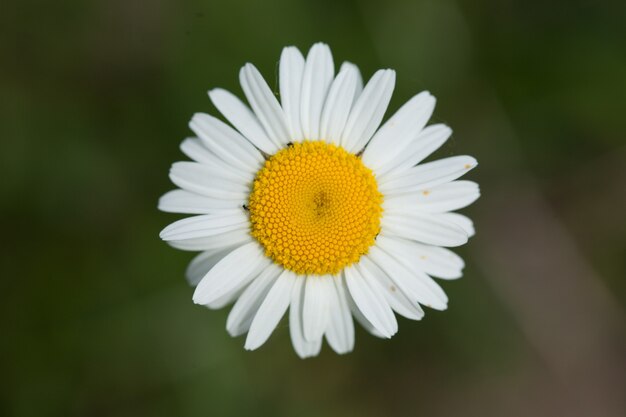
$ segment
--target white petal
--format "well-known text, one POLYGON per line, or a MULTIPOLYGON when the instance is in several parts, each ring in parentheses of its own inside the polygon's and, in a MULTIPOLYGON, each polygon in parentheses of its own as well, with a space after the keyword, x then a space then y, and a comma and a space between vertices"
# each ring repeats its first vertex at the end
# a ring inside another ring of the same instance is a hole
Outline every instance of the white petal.
POLYGON ((432 245, 451 247, 459 246, 467 243, 468 237, 467 233, 458 225, 435 214, 423 213, 384 213, 381 222, 382 231, 387 235, 392 235, 432 245))
POLYGON ((183 250, 196 251, 202 251, 239 245, 253 241, 247 229, 237 229, 231 231, 209 236, 191 239, 177 240, 168 241, 167 243, 172 247, 183 250))
POLYGON ((415 258, 416 254, 410 242, 403 243, 400 239, 390 239, 379 235, 376 243, 382 250, 386 252, 392 257, 402 264, 416 276, 421 281, 431 289, 434 294, 446 303, 448 302, 448 297, 446 294, 436 282, 421 269, 416 267, 417 262, 415 258))
POLYGON ((329 291, 329 320, 325 335, 328 342, 332 349, 339 354, 344 354, 353 350, 354 346, 354 326, 345 290, 340 276, 332 276, 333 286, 333 291, 329 291))
POLYGON ((362 160, 365 165, 377 172, 382 169, 387 165, 393 165, 398 156, 404 154, 411 141, 414 141, 424 127, 431 116, 435 106, 435 98, 426 91, 415 96, 402 106, 376 133, 364 151, 362 156, 362 160))
POLYGON ((258 310, 251 324, 245 343, 245 349, 250 350, 256 349, 262 345, 267 340, 282 318, 290 304, 292 288, 297 278, 294 273, 285 269, 275 282, 258 310))
POLYGON ((263 251, 257 242, 250 242, 236 249, 227 255, 210 270, 204 277, 197 286, 193 296, 193 301, 197 304, 208 305, 226 294, 246 283, 259 274, 259 272, 269 264, 270 260, 264 256, 263 251))
POLYGON ((345 280, 345 275, 342 271, 342 283, 346 296, 350 310, 353 316, 360 325, 371 334, 376 337, 381 338, 388 338, 388 337, 380 333, 363 315, 357 306, 356 303, 350 293, 345 280))
POLYGON ((360 96, 363 90, 363 79, 360 71, 356 65, 350 62, 345 61, 347 62, 343 62, 340 68, 340 72, 349 69, 355 73, 356 77, 356 85, 353 103, 360 96))
POLYGON ((380 190, 384 195, 401 194, 425 190, 455 180, 466 173, 477 165, 477 161, 473 157, 467 156, 454 156, 419 165, 409 169, 397 175, 388 175, 378 180, 380 190))
POLYGON ((420 282, 428 287, 442 302, 447 304, 448 298, 442 288, 427 274, 421 270, 415 267, 413 258, 410 254, 402 253, 396 250, 397 248, 390 245, 379 244, 378 246, 384 251, 401 264, 417 278, 420 282))
POLYGON ((292 140, 303 140, 303 136, 300 118, 300 99, 305 61, 300 51, 295 47, 291 46, 283 49, 280 60, 279 77, 281 101, 290 134, 292 140))
POLYGON ((359 262, 360 269, 363 275, 366 275, 372 279, 376 280, 380 283, 382 291, 391 308, 397 313, 411 320, 420 320, 424 317, 424 312, 417 302, 405 294, 394 282, 391 278, 372 261, 366 256, 362 256, 359 262))
POLYGON ((407 268, 395 258, 377 246, 370 248, 369 258, 391 278, 399 289, 405 293, 413 302, 417 302, 431 308, 439 310, 445 310, 447 306, 446 300, 441 298, 440 294, 423 280, 423 274, 419 271, 411 270, 407 268))
POLYGON ((357 83, 358 71, 355 66, 345 66, 339 73, 333 82, 331 86, 323 108, 321 120, 321 125, 320 138, 329 143, 333 143, 338 145, 353 103, 357 83))
POLYGON ((248 331, 253 319, 262 303, 276 280, 283 270, 275 264, 270 263, 248 286, 237 300, 230 312, 227 321, 226 328, 229 334, 234 337, 243 334, 248 331))
POLYGON ((480 197, 480 191, 477 183, 470 181, 455 181, 441 185, 432 189, 429 193, 423 191, 420 195, 419 206, 420 210, 432 212, 441 212, 458 210, 471 204, 480 197))
POLYGON ((250 189, 250 185, 245 183, 240 179, 227 178, 216 175, 219 171, 213 167, 193 162, 177 162, 172 165, 169 173, 170 179, 174 184, 183 189, 208 197, 225 200, 237 200, 242 203, 247 200, 250 189))
POLYGON ((233 210, 218 214, 199 215, 185 218, 177 221, 169 225, 162 230, 160 234, 161 239, 168 241, 175 240, 179 240, 192 239, 216 235, 233 230, 249 229, 249 220, 246 214, 241 210, 233 210))
POLYGON ((397 212, 410 213, 416 211, 434 213, 439 213, 451 211, 463 208, 474 202, 480 195, 479 186, 475 182, 469 181, 454 181, 429 189, 427 189, 417 192, 394 196, 388 198, 384 201, 383 206, 385 212, 397 212))
POLYGON ((395 71, 391 70, 379 70, 372 77, 355 103, 351 111, 342 136, 341 144, 348 152, 357 153, 365 146, 379 126, 391 98, 395 84, 395 71))
POLYGON ((244 92, 254 112, 263 126, 269 138, 278 146, 286 145, 291 139, 287 127, 283 111, 278 101, 258 70, 254 65, 248 63, 240 70, 240 82, 244 92))
POLYGON ((180 147, 184 154, 193 160, 202 164, 213 166, 222 172, 222 176, 229 178, 237 178, 245 182, 251 182, 253 178, 250 171, 241 170, 225 162, 209 150, 199 138, 187 138, 181 143, 180 147))
POLYGON ((228 125, 218 119, 207 114, 200 113, 196 113, 192 118, 189 124, 190 127, 202 141, 204 145, 221 159, 229 165, 249 173, 255 173, 261 166, 264 162, 264 158, 256 148, 240 134, 228 125))
POLYGON ((446 279, 456 279, 461 277, 464 266, 463 260, 453 252, 448 249, 436 246, 426 245, 392 236, 388 237, 381 233, 377 238, 377 244, 389 253, 394 253, 400 256, 411 260, 411 264, 412 268, 416 268, 436 277, 446 279))
POLYGON ((248 286, 250 282, 254 277, 254 275, 249 278, 240 282, 239 284, 223 294, 223 295, 212 301, 204 305, 206 307, 213 310, 221 309, 232 303, 239 298, 243 291, 248 286))
POLYGON ((191 214, 206 214, 235 209, 241 206, 242 203, 240 199, 222 200, 203 196, 192 192, 180 189, 176 189, 168 192, 159 199, 158 209, 165 212, 191 214))
POLYGON ((357 306, 365 318, 383 335, 388 339, 397 332, 397 322, 389 305, 384 296, 379 284, 375 281, 363 276, 357 265, 345 268, 344 271, 346 282, 351 295, 357 306))
POLYGON ((238 184, 240 189, 248 189, 253 181, 254 176, 246 173, 223 162, 219 163, 210 163, 210 164, 186 161, 181 161, 173 163, 172 167, 181 170, 186 169, 190 171, 189 176, 193 176, 194 175, 202 181, 209 181, 213 178, 221 178, 232 182, 238 184))
POLYGON ((442 146, 452 134, 452 130, 448 126, 441 124, 436 124, 425 127, 408 145, 404 152, 396 156, 392 162, 376 170, 376 173, 379 178, 383 178, 388 175, 397 175, 416 165, 442 146))
POLYGON ((275 154, 280 148, 276 143, 270 140, 255 114, 237 97, 228 91, 221 89, 214 89, 208 92, 211 100, 216 107, 222 114, 241 134, 255 146, 266 154, 275 154))
POLYGON ((328 323, 329 315, 329 294, 333 289, 331 276, 307 276, 305 286, 305 291, 303 309, 303 330, 305 339, 309 341, 316 341, 322 337, 328 323))
POLYGON ((452 222, 462 228, 469 237, 475 236, 475 231, 472 220, 466 216, 456 213, 442 213, 437 215, 446 221, 452 222))
POLYGON ((320 129, 322 110, 326 97, 334 75, 334 65, 332 55, 329 47, 325 44, 321 43, 317 43, 311 47, 308 53, 304 69, 302 84, 300 116, 303 133, 305 138, 309 140, 315 140, 320 139, 320 129))
POLYGON ((197 138, 186 138, 180 145, 181 151, 191 159, 197 162, 208 164, 212 164, 217 157, 209 151, 209 149, 197 138))
POLYGON ((302 358, 312 357, 318 355, 321 349, 322 338, 312 341, 305 340, 303 329, 303 308, 305 293, 305 289, 306 277, 296 277, 292 292, 289 319, 290 335, 292 343, 297 354, 302 358))
POLYGON ((224 248, 222 247, 202 252, 191 261, 186 270, 186 277, 188 282, 191 286, 195 287, 206 274, 220 261, 227 255, 234 250, 233 246, 224 248))

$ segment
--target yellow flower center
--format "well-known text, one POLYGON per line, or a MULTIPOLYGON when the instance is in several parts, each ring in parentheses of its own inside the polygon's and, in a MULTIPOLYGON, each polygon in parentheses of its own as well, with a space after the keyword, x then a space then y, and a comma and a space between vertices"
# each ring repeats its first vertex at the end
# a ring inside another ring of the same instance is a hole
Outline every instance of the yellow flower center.
POLYGON ((257 174, 249 200, 249 205, 252 234, 265 248, 266 255, 285 268, 300 274, 333 274, 358 261, 361 255, 367 253, 380 229, 382 196, 379 192, 372 171, 365 166, 358 157, 339 147, 321 141, 307 142, 293 144, 281 150, 266 161, 257 174))

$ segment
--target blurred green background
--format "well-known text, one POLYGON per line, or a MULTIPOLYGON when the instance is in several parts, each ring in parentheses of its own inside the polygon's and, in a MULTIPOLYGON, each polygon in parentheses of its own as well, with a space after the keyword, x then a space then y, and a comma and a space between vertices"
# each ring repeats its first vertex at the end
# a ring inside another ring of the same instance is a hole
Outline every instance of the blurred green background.
POLYGON ((626 2, 457 0, 227 1, 62 0, 57 2, 7 0, 0 7, 0 196, 3 236, 0 299, 0 415, 5 416, 435 416, 626 416, 626 139, 626 2), (475 220, 478 235, 459 251, 468 262, 464 279, 443 283, 451 302, 447 312, 429 311, 421 323, 400 319, 400 332, 390 341, 381 341, 358 329, 355 353, 339 357, 325 346, 319 358, 302 361, 293 352, 285 322, 258 352, 243 351, 243 339, 230 339, 224 328, 228 309, 212 312, 193 304, 183 273, 191 254, 171 249, 157 238, 161 228, 179 217, 156 211, 157 197, 173 188, 166 176, 170 163, 184 158, 177 146, 190 132, 186 125, 194 111, 216 113, 205 93, 217 85, 242 94, 236 78, 240 65, 252 61, 275 88, 280 48, 291 43, 306 51, 316 40, 330 43, 338 66, 344 59, 357 63, 367 78, 381 66, 397 69, 397 86, 389 114, 414 94, 427 88, 439 99, 433 122, 447 122, 456 133, 436 157, 471 153, 481 165, 467 177, 479 182, 484 196, 466 212, 475 220))

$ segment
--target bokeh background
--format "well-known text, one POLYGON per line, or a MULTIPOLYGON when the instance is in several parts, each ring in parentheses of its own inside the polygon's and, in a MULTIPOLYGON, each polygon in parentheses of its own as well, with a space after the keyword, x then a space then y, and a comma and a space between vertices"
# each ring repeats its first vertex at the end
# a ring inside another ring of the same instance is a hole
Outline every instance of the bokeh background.
POLYGON ((0 416, 422 416, 626 416, 626 26, 626 2, 503 0, 387 0, 164 1, 125 0, 61 1, 7 0, 0 7, 0 197, 2 221, 0 308, 0 416), (331 44, 337 64, 346 59, 359 64, 366 78, 381 66, 397 69, 397 87, 390 111, 424 88, 439 98, 433 121, 449 123, 456 133, 435 156, 473 154, 481 165, 468 176, 481 184, 483 197, 465 212, 475 220, 478 235, 458 252, 468 261, 464 279, 442 283, 451 300, 448 312, 429 311, 421 323, 400 319, 400 332, 390 341, 377 340, 359 329, 354 353, 339 357, 326 347, 318 358, 301 361, 293 352, 285 322, 260 351, 243 351, 243 338, 231 339, 224 330, 228 310, 212 312, 193 304, 183 273, 191 254, 171 249, 157 238, 161 228, 179 217, 156 211, 157 198, 172 187, 166 175, 172 161, 184 159, 177 144, 190 133, 186 124, 195 111, 215 112, 205 92, 217 85, 241 93, 236 73, 246 61, 254 62, 275 88, 280 48, 293 44, 305 50, 317 40, 331 44))

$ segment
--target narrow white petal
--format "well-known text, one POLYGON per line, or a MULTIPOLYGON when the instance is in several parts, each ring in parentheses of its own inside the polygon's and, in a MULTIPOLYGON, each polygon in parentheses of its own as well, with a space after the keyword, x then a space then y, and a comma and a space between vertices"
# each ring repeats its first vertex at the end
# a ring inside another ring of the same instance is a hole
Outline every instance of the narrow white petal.
POLYGON ((225 200, 237 200, 242 202, 246 201, 250 190, 250 184, 246 184, 240 179, 227 178, 217 175, 218 170, 213 167, 193 162, 177 162, 172 165, 169 175, 172 182, 179 187, 185 190, 208 197, 225 200))
POLYGON ((245 350, 253 350, 258 348, 267 340, 282 318, 290 304, 292 288, 297 278, 292 271, 284 270, 275 282, 259 308, 252 322, 246 339, 245 346, 245 350))
POLYGON ((362 160, 365 165, 377 172, 382 169, 386 165, 394 165, 395 160, 399 155, 403 155, 410 144, 419 134, 424 127, 431 116, 434 109, 436 100, 429 92, 425 91, 416 95, 401 107, 376 133, 368 144, 362 155, 362 160))
POLYGON ((246 214, 241 210, 233 210, 217 214, 199 215, 185 218, 177 221, 169 225, 162 230, 160 234, 161 239, 166 241, 192 239, 216 235, 233 230, 249 229, 249 220, 246 214))
POLYGON ((391 98, 395 84, 395 71, 391 70, 379 70, 372 77, 355 103, 351 111, 342 136, 341 144, 348 152, 357 153, 362 150, 379 126, 391 98))
POLYGON ((454 279, 462 277, 462 271, 465 267, 465 263, 461 257, 449 249, 441 247, 428 245, 424 245, 417 243, 412 243, 415 245, 419 245, 421 254, 419 257, 423 270, 430 275, 444 279, 454 279))
POLYGON ((251 182, 254 176, 253 172, 249 170, 242 170, 225 162, 209 150, 201 140, 197 138, 187 138, 181 143, 180 147, 183 153, 196 162, 214 167, 222 172, 222 176, 229 178, 237 178, 245 182, 251 182))
POLYGON ((374 276, 369 274, 364 267, 362 263, 357 263, 355 268, 358 272, 371 291, 381 297, 384 301, 383 306, 387 306, 390 308, 384 307, 387 330, 392 336, 397 333, 398 327, 397 321, 395 316, 393 313, 392 303, 389 302, 388 298, 385 294, 385 288, 382 286, 381 281, 374 276))
POLYGON ((209 149, 197 138, 186 138, 180 145, 181 151, 191 159, 197 162, 208 164, 212 164, 217 157, 209 151, 209 149))
POLYGON ((197 304, 208 305, 231 291, 248 282, 270 263, 269 259, 264 256, 263 250, 257 242, 250 242, 236 249, 227 255, 210 270, 202 279, 196 288, 193 297, 193 301, 197 304))
POLYGON ((270 263, 250 284, 242 293, 231 310, 227 319, 226 328, 229 334, 234 337, 246 333, 250 327, 253 319, 262 303, 276 280, 283 270, 275 264, 270 263))
POLYGON ((392 235, 432 245, 451 247, 459 246, 467 243, 468 237, 467 233, 457 224, 443 218, 439 215, 427 213, 395 213, 392 212, 384 214, 381 220, 381 228, 385 235, 392 235))
POLYGON ((476 182, 461 180, 463 181, 455 181, 435 187, 428 192, 424 191, 418 195, 419 199, 418 205, 420 210, 431 212, 442 212, 458 210, 471 204, 480 197, 480 191, 479 186, 476 182))
POLYGON ((204 306, 210 309, 215 310, 221 309, 231 304, 238 299, 255 275, 253 275, 248 278, 240 282, 235 286, 216 299, 212 301, 205 304, 204 306))
POLYGON ((471 237, 475 235, 475 231, 473 221, 466 216, 456 213, 442 213, 438 215, 438 216, 446 221, 452 222, 460 227, 464 230, 468 237, 471 237))
POLYGON ((260 73, 254 65, 248 63, 240 70, 240 82, 244 92, 254 112, 266 131, 268 137, 278 146, 286 145, 291 140, 288 130, 283 110, 275 96, 260 73))
POLYGON ((411 249, 410 242, 406 245, 402 245, 398 240, 388 239, 380 235, 377 242, 378 246, 403 265, 409 270, 421 281, 430 288, 432 292, 444 302, 448 303, 448 297, 446 294, 436 282, 422 270, 416 267, 415 253, 411 249))
POLYGON ((304 337, 303 326, 303 308, 304 302, 306 277, 296 277, 291 296, 291 301, 289 317, 290 336, 295 351, 301 358, 305 358, 318 355, 321 349, 322 342, 322 338, 313 341, 309 341, 304 337))
POLYGON ((254 176, 246 174, 242 171, 225 163, 210 164, 187 161, 180 161, 174 163, 172 166, 172 171, 179 170, 179 172, 185 170, 189 170, 188 176, 193 176, 202 181, 209 181, 215 178, 219 178, 227 180, 239 185, 239 188, 244 189, 248 189, 253 182, 254 176))
POLYGON ((382 334, 388 339, 397 332, 397 323, 393 312, 388 304, 378 283, 363 276, 357 265, 345 268, 344 271, 346 282, 351 295, 357 306, 365 318, 382 334))
POLYGON ((334 75, 334 65, 332 55, 329 47, 325 44, 321 43, 317 43, 311 47, 308 53, 304 69, 302 84, 300 115, 302 128, 304 136, 307 140, 315 140, 320 139, 320 128, 322 111, 325 100, 334 75))
POLYGON ((461 277, 464 266, 463 260, 453 252, 448 249, 437 246, 427 245, 391 236, 387 236, 382 233, 377 238, 377 244, 386 251, 411 260, 411 267, 419 269, 428 274, 439 278, 448 279, 456 279, 461 277))
POLYGON ((236 248, 231 246, 224 248, 222 247, 205 251, 194 257, 188 266, 185 273, 187 281, 191 286, 195 287, 200 281, 215 265, 236 248))
POLYGON ((219 88, 209 91, 209 96, 211 100, 216 107, 222 114, 241 134, 255 146, 266 154, 275 154, 280 148, 275 142, 271 141, 254 113, 237 97, 228 91, 219 88))
POLYGON ((454 156, 419 165, 409 169, 397 175, 389 175, 379 179, 379 189, 385 195, 392 195, 408 193, 425 190, 455 180, 466 173, 477 165, 477 161, 473 157, 467 156, 454 156))
POLYGON ((346 296, 350 310, 353 316, 358 323, 366 330, 371 334, 376 337, 381 338, 388 338, 388 337, 380 333, 363 315, 357 306, 353 298, 348 289, 345 278, 345 275, 342 271, 342 283, 346 296))
MULTIPOLYGON (((385 196, 382 206, 384 213, 391 212, 411 213, 420 211, 419 206, 417 202, 420 198, 419 196, 421 191, 402 194, 398 194, 389 196, 385 196)), ((428 189, 427 192, 431 192, 428 189)))
POLYGON ((379 247, 391 257, 404 266, 416 278, 423 284, 428 287, 433 294, 444 303, 447 304, 448 298, 442 288, 427 274, 421 270, 415 267, 413 258, 409 255, 401 253, 398 251, 394 250, 395 248, 388 245, 379 244, 379 247))
POLYGON ((333 291, 329 291, 329 320, 325 335, 328 342, 332 349, 339 354, 344 354, 353 350, 354 346, 354 326, 345 290, 340 276, 332 276, 333 291))
POLYGON ((452 129, 444 124, 436 124, 425 127, 420 133, 416 139, 407 150, 406 159, 401 163, 409 167, 416 165, 429 156, 443 145, 452 134, 452 129))
POLYGON ((191 239, 177 240, 173 240, 166 242, 171 246, 180 250, 197 251, 202 251, 244 244, 253 241, 248 229, 237 229, 230 231, 210 236, 191 239))
POLYGON ((370 248, 369 258, 391 278, 399 289, 405 293, 413 302, 417 302, 431 308, 439 310, 445 310, 447 306, 446 300, 441 298, 440 294, 424 281, 421 271, 411 270, 406 267, 389 254, 377 246, 370 248))
POLYGON ((333 289, 331 276, 307 276, 306 280, 304 301, 303 308, 303 330, 306 341, 316 341, 322 337, 327 326, 329 317, 329 294, 333 289))
POLYGON ((192 118, 189 124, 190 127, 202 141, 205 146, 225 162, 231 166, 238 168, 247 172, 256 172, 264 162, 262 154, 247 140, 242 135, 226 124, 218 119, 207 114, 200 113, 196 113, 192 118))
POLYGON ((454 181, 440 185, 436 187, 417 192, 393 196, 384 200, 383 207, 385 212, 398 212, 411 213, 416 211, 434 213, 439 213, 457 210, 466 207, 475 201, 480 195, 479 185, 474 182, 461 180, 462 181, 454 181))
POLYGON ((303 55, 296 47, 290 46, 283 49, 280 60, 279 77, 281 101, 290 134, 292 140, 297 141, 304 139, 300 119, 300 110, 302 82, 305 62, 303 55))
POLYGON ((363 275, 366 275, 379 282, 382 290, 391 308, 397 313, 411 320, 420 320, 424 317, 424 312, 417 301, 413 300, 402 291, 386 273, 382 270, 372 261, 367 256, 363 256, 359 262, 359 266, 363 275))
POLYGON ((321 120, 321 125, 320 138, 328 142, 338 145, 353 103, 357 83, 358 71, 355 66, 344 66, 335 79, 331 86, 323 108, 321 120))
POLYGON ((363 90, 363 79, 360 71, 356 65, 348 61, 342 63, 340 70, 340 72, 349 69, 355 73, 356 77, 356 85, 354 97, 353 103, 357 101, 356 100, 361 94, 363 90))
POLYGON ((436 124, 425 127, 409 144, 403 153, 399 154, 388 164, 376 170, 377 176, 383 178, 388 175, 397 175, 416 165, 442 146, 452 134, 452 130, 448 126, 441 124, 436 124))
POLYGON ((158 209, 165 212, 191 214, 206 214, 219 212, 235 209, 241 207, 242 201, 238 199, 222 200, 204 196, 188 191, 180 189, 176 189, 168 192, 159 199, 158 209))

